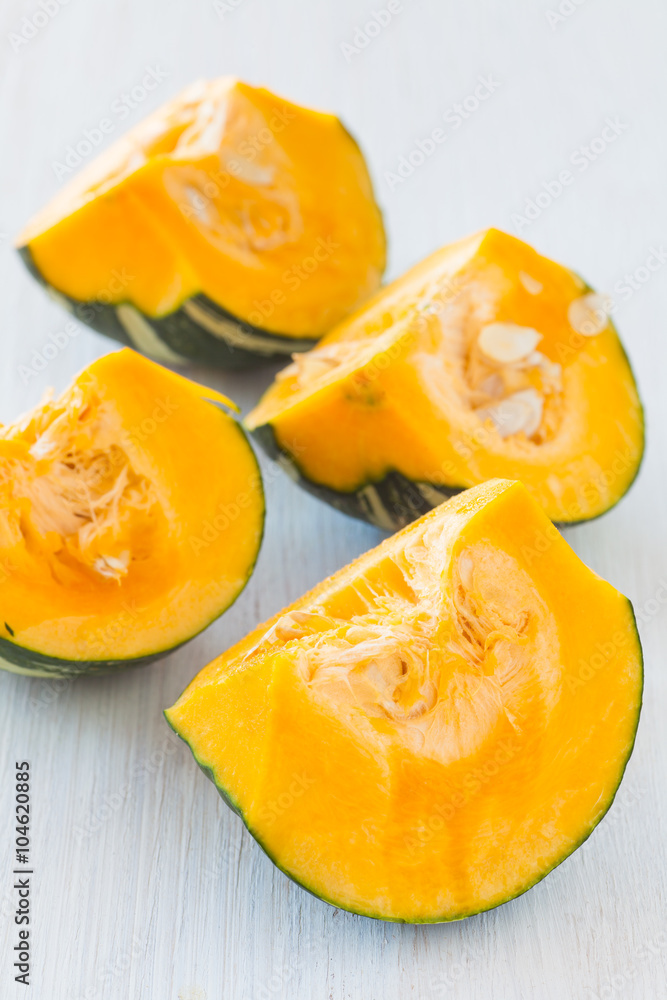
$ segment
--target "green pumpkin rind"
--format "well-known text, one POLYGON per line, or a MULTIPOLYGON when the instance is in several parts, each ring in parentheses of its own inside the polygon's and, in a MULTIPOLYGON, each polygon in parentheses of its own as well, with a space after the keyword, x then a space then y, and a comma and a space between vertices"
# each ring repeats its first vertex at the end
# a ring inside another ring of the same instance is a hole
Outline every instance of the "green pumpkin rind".
POLYGON ((28 246, 22 246, 19 253, 31 274, 47 291, 50 296, 82 322, 98 332, 157 360, 177 365, 188 363, 208 364, 226 369, 244 369, 271 361, 288 359, 293 353, 306 351, 315 346, 318 340, 305 338, 297 339, 263 330, 235 317, 204 295, 196 295, 187 300, 175 311, 162 317, 148 316, 129 303, 109 304, 96 300, 84 302, 72 298, 53 288, 36 267, 28 246))
POLYGON ((278 445, 271 425, 267 423, 250 432, 269 457, 278 463, 285 472, 303 489, 347 515, 367 522, 381 529, 393 532, 407 525, 466 487, 444 487, 440 485, 413 482, 397 471, 389 472, 381 481, 368 483, 353 492, 340 492, 310 480, 301 471, 295 459, 278 445))
MULTIPOLYGON (((412 481, 396 470, 390 471, 381 480, 368 482, 350 492, 342 492, 312 481, 303 473, 294 457, 278 444, 271 424, 264 424, 252 430, 251 435, 261 446, 269 458, 277 462, 290 478, 306 491, 345 514, 373 525, 383 530, 394 532, 404 527, 441 503, 470 487, 437 484, 412 481)), ((632 477, 621 494, 609 506, 592 517, 554 522, 558 527, 565 528, 597 519, 612 510, 630 490, 640 472, 645 450, 645 424, 640 400, 642 419, 642 432, 640 456, 632 477)))
POLYGON ((37 678, 93 676, 115 673, 126 668, 147 665, 167 656, 186 645, 228 610, 240 595, 252 576, 255 563, 249 569, 243 584, 230 603, 219 609, 209 622, 182 641, 172 646, 140 656, 121 659, 85 660, 60 658, 41 653, 0 636, 0 668, 9 672, 37 678))
POLYGON ((240 595, 251 578, 261 546, 261 539, 255 560, 248 570, 242 586, 230 602, 216 612, 209 622, 179 643, 141 656, 121 659, 82 660, 61 658, 42 653, 20 645, 12 641, 0 636, 0 668, 9 672, 34 677, 73 677, 111 674, 131 667, 147 665, 161 659, 183 647, 207 628, 231 607, 240 595))
POLYGON ((9 672, 36 678, 59 678, 106 674, 130 667, 146 665, 163 657, 184 645, 189 639, 170 648, 153 654, 121 660, 69 660, 50 656, 21 646, 4 638, 0 638, 0 668, 9 672))

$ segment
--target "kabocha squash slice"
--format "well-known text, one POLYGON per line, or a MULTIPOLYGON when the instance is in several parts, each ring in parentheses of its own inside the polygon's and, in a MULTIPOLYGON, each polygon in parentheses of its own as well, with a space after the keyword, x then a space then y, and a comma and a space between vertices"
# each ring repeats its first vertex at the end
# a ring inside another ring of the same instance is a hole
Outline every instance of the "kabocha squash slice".
POLYGON ((572 272, 542 256, 521 241, 492 228, 444 248, 380 291, 369 303, 329 333, 313 350, 298 357, 280 374, 245 423, 265 448, 303 487, 347 513, 389 529, 402 526, 460 490, 497 476, 521 480, 555 523, 568 523, 591 519, 608 510, 626 493, 638 470, 643 452, 643 413, 632 371, 602 300, 572 272))
POLYGON ((18 237, 18 248, 31 271, 59 301, 92 327, 159 360, 175 362, 187 360, 235 368, 307 348, 378 288, 385 263, 385 239, 382 221, 362 152, 336 117, 303 108, 229 77, 193 85, 138 125, 74 178, 18 237))
POLYGON ((48 400, 0 432, 0 667, 32 676, 71 675, 105 671, 153 660, 194 637, 234 601, 252 573, 261 541, 264 513, 263 491, 256 458, 239 424, 224 408, 235 408, 226 397, 171 372, 126 348, 91 363, 59 398, 48 400))
POLYGON ((338 907, 390 921, 433 922, 459 919, 506 902, 534 885, 585 840, 610 806, 632 749, 640 710, 642 685, 641 649, 630 602, 579 560, 522 484, 496 479, 460 494, 343 569, 204 668, 165 717, 275 864, 309 891, 338 907))

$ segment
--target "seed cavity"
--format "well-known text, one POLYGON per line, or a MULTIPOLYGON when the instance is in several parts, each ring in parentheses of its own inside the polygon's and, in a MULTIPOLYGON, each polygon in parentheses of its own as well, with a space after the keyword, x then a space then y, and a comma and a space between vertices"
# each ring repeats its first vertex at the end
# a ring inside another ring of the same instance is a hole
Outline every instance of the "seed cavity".
POLYGON ((104 578, 120 582, 129 573, 132 562, 149 557, 162 510, 155 484, 134 468, 129 454, 117 443, 118 434, 113 408, 77 382, 57 400, 49 398, 18 421, 0 429, 0 442, 5 446, 0 461, 0 500, 4 528, 15 543, 41 549, 55 574, 65 559, 70 572, 75 564, 104 578))

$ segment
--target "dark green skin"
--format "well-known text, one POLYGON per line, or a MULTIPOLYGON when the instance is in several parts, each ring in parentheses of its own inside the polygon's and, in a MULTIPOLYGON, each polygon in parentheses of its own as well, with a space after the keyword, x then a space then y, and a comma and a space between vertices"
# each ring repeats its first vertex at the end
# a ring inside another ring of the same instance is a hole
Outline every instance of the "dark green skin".
MULTIPOLYGON (((294 457, 278 445, 272 426, 268 423, 253 430, 252 435, 270 458, 278 463, 290 477, 303 489, 347 515, 367 522, 383 530, 396 531, 417 519, 441 503, 469 487, 416 482, 411 480, 395 470, 389 472, 378 482, 369 482, 350 492, 340 492, 321 484, 313 482, 303 473, 294 457)), ((601 517, 614 507, 630 489, 639 473, 644 452, 644 438, 643 434, 639 462, 624 490, 608 508, 590 517, 555 523, 559 527, 569 527, 601 517)))
POLYGON ((46 655, 19 645, 5 638, 0 638, 0 658, 13 664, 23 672, 35 671, 36 677, 47 673, 54 677, 72 677, 108 674, 124 668, 149 664, 165 656, 184 645, 189 639, 170 648, 151 654, 139 657, 121 660, 68 660, 46 655))
POLYGON ((277 462, 298 485, 308 492, 349 516, 368 522, 384 530, 396 531, 417 519, 457 493, 463 491, 466 487, 455 487, 413 482, 398 472, 390 471, 381 481, 366 484, 355 491, 347 493, 337 491, 308 479, 302 472, 294 458, 278 445, 272 426, 268 424, 253 430, 252 434, 270 458, 277 462), (373 504, 369 499, 372 490, 373 504))
MULTIPOLYGON (((628 599, 628 605, 633 618, 635 635, 640 661, 640 686, 637 713, 633 736, 625 757, 619 763, 618 781, 611 793, 598 819, 587 829, 583 832, 581 838, 568 849, 558 861, 501 903, 478 910, 474 909, 446 918, 435 914, 431 919, 419 921, 424 924, 455 922, 477 914, 494 909, 521 896, 545 878, 577 850, 591 835, 610 809, 619 789, 628 763, 634 749, 641 711, 644 682, 644 663, 642 647, 632 604, 628 599)), ((285 868, 248 823, 239 805, 226 789, 217 783, 212 769, 198 758, 194 748, 171 722, 166 711, 164 715, 169 726, 190 749, 197 764, 213 784, 229 808, 239 816, 245 827, 274 865, 294 883, 318 899, 335 907, 344 909, 339 902, 321 895, 306 885, 300 882, 285 868)), ((402 918, 390 918, 371 912, 351 910, 355 914, 373 919, 396 923, 414 923, 402 918)))
MULTIPOLYGON (((22 672, 30 673, 34 671, 36 676, 47 674, 56 677, 74 677, 110 674, 128 668, 146 665, 154 662, 181 648, 203 631, 232 605, 245 587, 253 572, 255 563, 249 569, 243 585, 229 604, 219 610, 208 623, 180 643, 139 657, 120 659, 92 660, 71 660, 52 656, 21 646, 5 637, 0 637, 0 669, 12 670, 2 664, 2 659, 14 665, 22 672)), ((6 622, 2 627, 7 631, 6 622)))
MULTIPOLYGON (((165 347, 180 357, 184 363, 200 363, 228 369, 242 369, 259 365, 271 361, 288 359, 292 353, 309 350, 318 342, 314 339, 296 339, 266 331, 238 319, 204 295, 197 295, 188 301, 209 319, 211 325, 232 325, 248 342, 248 347, 240 347, 225 338, 224 328, 215 334, 188 312, 185 304, 172 313, 158 318, 141 314, 165 347)), ((66 296, 49 284, 36 267, 28 246, 19 247, 19 253, 31 274, 45 288, 56 293, 57 297, 76 318, 98 332, 132 348, 140 350, 119 318, 117 307, 97 300, 85 302, 66 296)))
MULTIPOLYGON (((255 561, 249 568, 243 585, 230 603, 221 608, 215 614, 210 621, 180 643, 142 656, 123 659, 89 660, 67 659, 52 656, 21 646, 5 637, 0 637, 0 669, 11 669, 2 665, 2 659, 14 665, 22 672, 35 671, 36 676, 47 674, 57 677, 74 677, 110 674, 128 668, 146 665, 154 662, 181 648, 203 631, 233 604, 247 584, 254 570, 255 563, 261 547, 261 538, 255 561)), ((7 632, 7 622, 2 627, 7 632)))

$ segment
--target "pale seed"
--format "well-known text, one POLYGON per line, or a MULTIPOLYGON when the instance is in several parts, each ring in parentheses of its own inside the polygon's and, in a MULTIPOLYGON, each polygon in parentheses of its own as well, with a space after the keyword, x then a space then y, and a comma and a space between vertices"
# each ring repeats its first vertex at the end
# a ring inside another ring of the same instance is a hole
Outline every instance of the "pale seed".
POLYGON ((572 301, 568 308, 568 319, 570 324, 575 331, 584 336, 595 336, 602 332, 608 325, 608 315, 609 297, 596 293, 590 293, 572 301))
POLYGON ((496 404, 476 411, 481 420, 489 419, 493 422, 499 434, 503 438, 522 432, 528 437, 532 436, 540 426, 543 412, 543 397, 535 388, 529 388, 515 393, 496 404))
POLYGON ((543 284, 522 270, 519 274, 519 279, 526 290, 532 295, 538 295, 543 289, 543 284))
POLYGON ((532 328, 510 323, 496 322, 483 327, 478 338, 479 347, 485 356, 494 362, 502 364, 510 364, 520 361, 532 353, 541 339, 541 334, 532 328))

